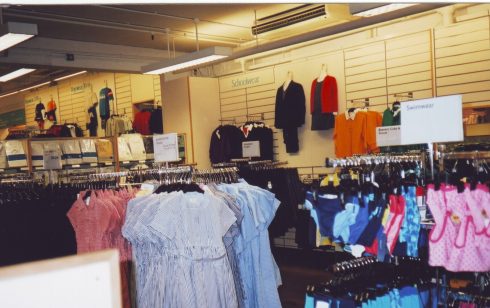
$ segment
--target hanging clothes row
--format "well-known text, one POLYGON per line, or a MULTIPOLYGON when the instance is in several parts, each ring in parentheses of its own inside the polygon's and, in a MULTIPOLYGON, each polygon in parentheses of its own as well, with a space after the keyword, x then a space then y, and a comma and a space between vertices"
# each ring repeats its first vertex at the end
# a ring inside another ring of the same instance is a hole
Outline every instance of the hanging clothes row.
POLYGON ((344 164, 337 173, 327 176, 318 186, 314 184, 306 194, 305 208, 310 211, 310 218, 303 221, 314 226, 315 233, 309 232, 313 228, 305 226, 299 229, 306 233, 302 237, 304 242, 302 246, 313 247, 335 243, 344 245, 344 250, 358 257, 366 254, 377 255, 380 261, 391 255, 414 256, 419 256, 419 236, 421 217, 419 209, 422 205, 421 199, 417 200, 417 196, 423 195, 423 190, 421 186, 423 182, 421 156, 412 155, 396 159, 392 157, 383 159, 379 156, 373 156, 369 164, 365 164, 368 158, 351 158, 339 161, 344 164), (349 165, 348 161, 352 161, 353 165, 349 165))
POLYGON ((125 115, 112 114, 107 120, 106 122, 105 131, 105 137, 119 136, 122 134, 129 133, 133 131, 133 124, 129 118, 125 115))
POLYGON ((163 112, 161 106, 156 106, 155 108, 152 104, 151 108, 144 109, 139 111, 135 114, 133 124, 132 124, 134 131, 143 135, 162 134, 163 132, 163 112))
POLYGON ((273 134, 272 129, 268 127, 265 123, 258 121, 246 121, 242 126, 228 125, 220 125, 214 130, 211 136, 209 154, 212 163, 229 162, 231 159, 243 157, 242 148, 242 143, 245 141, 259 141, 260 157, 254 158, 260 160, 273 160, 273 134))
POLYGON ((271 191, 281 203, 273 221, 269 227, 269 231, 271 238, 284 235, 290 228, 295 226, 297 219, 298 205, 303 203, 304 199, 303 185, 300 180, 297 168, 290 168, 280 167, 280 165, 271 161, 257 164, 253 162, 245 164, 240 164, 238 167, 240 177, 244 179, 249 183, 267 190, 271 191))
POLYGON ((323 307, 339 308, 360 307, 364 308, 379 307, 409 307, 413 308, 434 307, 437 300, 434 287, 430 282, 431 278, 431 272, 424 262, 417 258, 406 257, 394 259, 387 263, 381 263, 369 258, 362 258, 333 266, 338 268, 330 275, 334 277, 322 284, 308 287, 304 308, 323 307))
POLYGON ((126 222, 123 228, 123 234, 132 243, 136 258, 137 302, 139 307, 200 307, 204 303, 210 307, 280 307, 280 303, 277 288, 281 281, 278 269, 271 254, 267 229, 279 204, 272 193, 242 182, 243 183, 197 186, 186 192, 168 187, 156 191, 161 193, 135 199, 129 202, 126 222))

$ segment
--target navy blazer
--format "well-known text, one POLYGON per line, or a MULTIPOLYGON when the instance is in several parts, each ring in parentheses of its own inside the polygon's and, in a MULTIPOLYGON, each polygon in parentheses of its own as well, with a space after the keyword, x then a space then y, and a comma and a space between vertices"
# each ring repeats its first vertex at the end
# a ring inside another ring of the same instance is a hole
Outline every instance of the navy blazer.
POLYGON ((289 128, 302 126, 305 122, 305 113, 306 109, 305 104, 305 94, 302 85, 293 81, 291 81, 285 92, 282 85, 277 89, 275 109, 275 121, 274 126, 277 128, 289 128))

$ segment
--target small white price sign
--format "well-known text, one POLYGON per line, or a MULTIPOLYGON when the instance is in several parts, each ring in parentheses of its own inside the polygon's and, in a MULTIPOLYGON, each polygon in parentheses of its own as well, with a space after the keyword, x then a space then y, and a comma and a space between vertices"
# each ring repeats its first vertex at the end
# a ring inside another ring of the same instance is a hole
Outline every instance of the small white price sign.
POLYGON ((61 158, 61 154, 59 151, 55 150, 45 149, 43 153, 43 168, 46 170, 57 170, 62 169, 61 158))
POLYGON ((261 156, 260 149, 260 142, 258 141, 244 141, 246 142, 242 142, 242 157, 259 157, 261 156))
POLYGON ((377 146, 385 146, 400 145, 401 143, 401 128, 400 124, 395 126, 391 126, 381 127, 376 128, 376 140, 377 146))
POLYGON ((170 134, 154 135, 153 134, 154 153, 154 157, 156 162, 172 162, 180 160, 179 155, 178 138, 177 133, 168 133, 170 134))

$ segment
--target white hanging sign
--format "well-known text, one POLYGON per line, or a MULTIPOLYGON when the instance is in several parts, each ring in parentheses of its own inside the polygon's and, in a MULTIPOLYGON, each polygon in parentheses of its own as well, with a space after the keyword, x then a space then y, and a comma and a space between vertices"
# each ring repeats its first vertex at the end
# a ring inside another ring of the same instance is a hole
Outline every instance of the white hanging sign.
POLYGON ((61 158, 61 154, 59 151, 51 149, 44 149, 43 154, 43 168, 46 170, 57 170, 62 169, 61 158))
POLYGON ((453 95, 413 101, 401 102, 401 140, 403 145, 426 143, 447 142, 456 142, 464 140, 462 108, 462 95, 453 95))
POLYGON ((177 133, 168 133, 170 134, 156 135, 153 136, 154 152, 154 157, 156 162, 172 162, 180 160, 179 155, 178 138, 177 133))
POLYGON ((401 128, 402 127, 399 125, 394 126, 376 127, 376 142, 377 146, 385 146, 400 145, 401 143, 401 128))
POLYGON ((258 141, 244 141, 246 142, 242 142, 242 157, 259 157, 261 156, 260 151, 260 142, 258 141))

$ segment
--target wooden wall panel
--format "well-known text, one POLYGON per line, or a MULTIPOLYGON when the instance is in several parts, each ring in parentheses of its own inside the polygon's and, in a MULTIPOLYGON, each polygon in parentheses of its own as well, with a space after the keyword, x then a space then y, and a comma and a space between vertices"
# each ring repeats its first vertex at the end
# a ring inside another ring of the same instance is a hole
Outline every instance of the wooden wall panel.
POLYGON ((490 105, 490 31, 490 20, 488 16, 484 16, 473 20, 469 20, 457 23, 450 26, 434 30, 435 62, 435 67, 437 91, 437 96, 456 94, 463 94, 463 102, 465 106, 472 106, 484 104, 490 105))

